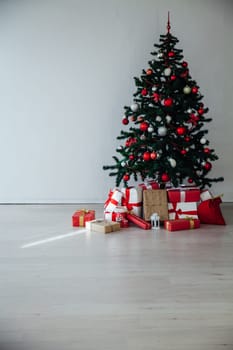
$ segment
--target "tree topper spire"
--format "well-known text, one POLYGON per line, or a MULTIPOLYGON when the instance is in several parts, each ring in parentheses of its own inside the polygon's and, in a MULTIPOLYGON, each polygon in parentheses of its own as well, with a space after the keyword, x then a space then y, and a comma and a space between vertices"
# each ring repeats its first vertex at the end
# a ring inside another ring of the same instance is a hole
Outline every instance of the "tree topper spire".
POLYGON ((167 28, 167 33, 170 33, 171 26, 170 25, 170 14, 168 10, 168 15, 167 28))

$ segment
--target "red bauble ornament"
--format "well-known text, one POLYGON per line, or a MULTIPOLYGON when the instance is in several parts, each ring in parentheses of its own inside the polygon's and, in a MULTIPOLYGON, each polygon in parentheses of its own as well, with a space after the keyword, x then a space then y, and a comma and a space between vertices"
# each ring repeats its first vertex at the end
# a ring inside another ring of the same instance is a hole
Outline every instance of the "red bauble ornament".
POLYGON ((148 92, 147 93, 147 89, 143 88, 145 89, 142 89, 141 94, 142 96, 146 96, 148 92))
POLYGON ((143 155, 144 162, 145 161, 149 161, 151 159, 151 155, 149 151, 146 151, 143 155))
POLYGON ((167 173, 163 173, 161 176, 161 180, 164 182, 168 182, 170 179, 169 175, 167 173))
POLYGON ((157 158, 157 153, 156 152, 152 152, 150 155, 151 159, 154 160, 157 158))
POLYGON ((123 124, 126 125, 130 122, 129 121, 127 118, 123 118, 122 121, 123 124))
POLYGON ((188 136, 186 136, 184 140, 187 142, 188 142, 192 139, 188 136))
POLYGON ((192 86, 192 92, 193 94, 197 94, 198 90, 198 87, 194 86, 193 88, 192 86))
POLYGON ((158 102, 160 97, 161 96, 157 93, 153 93, 153 98, 155 102, 158 102))
POLYGON ((209 148, 207 147, 205 148, 204 149, 204 153, 209 154, 211 152, 209 148))
POLYGON ((198 110, 198 114, 201 115, 203 115, 205 111, 204 110, 203 108, 199 108, 198 110))
POLYGON ((209 171, 212 167, 212 164, 210 162, 206 162, 204 166, 205 170, 209 171))
POLYGON ((176 78, 176 75, 171 75, 170 78, 172 81, 176 80, 177 76, 176 78))
POLYGON ((123 177, 124 182, 125 181, 129 181, 130 177, 129 174, 125 174, 123 177))
POLYGON ((193 179, 191 178, 189 178, 188 181, 190 184, 193 183, 193 179))
POLYGON ((188 76, 189 72, 188 68, 187 70, 186 70, 180 74, 180 77, 185 78, 188 76))
POLYGON ((185 134, 186 132, 186 128, 182 126, 181 126, 176 129, 176 133, 181 136, 185 134))
POLYGON ((187 154, 187 151, 184 149, 183 149, 179 152, 183 155, 187 154))
POLYGON ((168 57, 174 57, 175 56, 175 52, 174 51, 170 51, 169 53, 168 51, 168 57))
POLYGON ((140 126, 140 130, 143 131, 147 131, 149 126, 150 125, 146 122, 141 122, 140 126))
POLYGON ((169 107, 171 107, 173 104, 173 99, 169 97, 169 98, 164 99, 164 106, 169 107))
POLYGON ((147 75, 151 75, 153 73, 152 69, 147 69, 146 73, 147 75))
POLYGON ((130 154, 129 157, 130 160, 134 160, 135 156, 132 154, 130 154))
POLYGON ((186 68, 188 65, 189 64, 185 61, 183 61, 182 64, 182 66, 186 68))

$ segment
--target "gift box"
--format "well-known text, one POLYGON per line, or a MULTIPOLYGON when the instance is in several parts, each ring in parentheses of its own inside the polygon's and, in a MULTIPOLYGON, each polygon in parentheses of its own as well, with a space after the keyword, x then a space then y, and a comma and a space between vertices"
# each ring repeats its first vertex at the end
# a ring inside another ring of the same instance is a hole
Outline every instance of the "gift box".
POLYGON ((198 219, 197 207, 197 203, 195 202, 179 202, 175 203, 168 203, 168 208, 169 218, 170 220, 188 218, 198 219))
POLYGON ((130 187, 126 188, 122 188, 121 193, 122 191, 123 196, 122 200, 122 204, 127 210, 136 215, 141 216, 142 206, 142 189, 140 188, 133 187, 130 187))
POLYGON ((110 221, 120 221, 124 218, 125 220, 127 217, 127 211, 125 207, 121 206, 117 206, 114 210, 113 212, 108 211, 104 211, 104 216, 105 220, 110 221))
POLYGON ((177 202, 199 202, 200 200, 200 189, 196 187, 189 187, 185 188, 179 188, 173 189, 175 188, 169 189, 167 189, 168 198, 168 202, 176 203, 177 202))
POLYGON ((106 201, 104 205, 105 211, 109 211, 110 212, 114 211, 117 206, 121 205, 122 198, 123 194, 119 189, 113 189, 115 190, 110 190, 108 195, 108 199, 106 201))
POLYGON ((198 219, 179 219, 177 220, 168 220, 164 221, 164 228, 169 231, 187 230, 192 229, 199 228, 200 226, 200 220, 198 219))
POLYGON ((147 180, 149 181, 145 181, 145 182, 138 185, 141 189, 142 187, 142 190, 151 189, 159 189, 160 187, 158 183, 156 181, 152 180, 147 180))
POLYGON ((95 212, 94 210, 90 210, 82 209, 83 210, 78 210, 73 214, 72 219, 72 223, 74 227, 78 227, 79 226, 84 227, 86 222, 95 219, 95 212))
POLYGON ((92 231, 104 233, 109 233, 117 231, 121 230, 120 229, 120 223, 111 221, 107 221, 102 219, 97 219, 99 220, 95 220, 86 222, 86 229, 90 231, 92 231))
POLYGON ((146 230, 151 228, 151 224, 134 214, 128 213, 127 216, 128 220, 132 222, 141 228, 146 230))
POLYGON ((168 209, 167 198, 167 194, 166 190, 161 189, 157 190, 149 189, 143 191, 143 211, 144 219, 146 220, 150 220, 151 216, 153 213, 157 213, 159 216, 161 221, 168 219, 168 209))

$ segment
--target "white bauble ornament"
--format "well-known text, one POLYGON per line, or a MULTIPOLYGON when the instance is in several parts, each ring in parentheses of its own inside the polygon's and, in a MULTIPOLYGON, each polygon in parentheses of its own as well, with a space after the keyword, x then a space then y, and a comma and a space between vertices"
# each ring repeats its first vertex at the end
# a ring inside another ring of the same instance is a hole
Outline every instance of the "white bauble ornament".
POLYGON ((171 67, 170 69, 169 67, 165 69, 164 72, 165 77, 166 76, 170 76, 172 71, 171 72, 171 67))
POLYGON ((154 85, 152 88, 152 91, 156 91, 157 89, 156 85, 155 87, 154 85))
POLYGON ((148 132, 153 132, 154 130, 155 129, 151 126, 148 127, 148 132))
POLYGON ((191 93, 191 89, 187 84, 183 89, 184 94, 190 94, 191 93))
POLYGON ((161 52, 160 51, 157 55, 157 58, 162 58, 163 57, 163 53, 161 52))
POLYGON ((155 118, 157 122, 159 122, 163 119, 159 116, 155 116, 157 117, 155 118))
POLYGON ((200 140, 201 145, 202 144, 205 144, 206 142, 206 140, 203 136, 200 140))
POLYGON ((175 168, 176 166, 176 160, 172 158, 169 158, 168 160, 171 166, 171 167, 175 168))
POLYGON ((145 134, 141 135, 140 139, 142 140, 146 140, 146 136, 144 135, 145 134))
POLYGON ((123 168, 126 164, 126 162, 124 161, 123 162, 122 160, 121 165, 123 168))
POLYGON ((158 128, 158 135, 162 136, 166 136, 167 132, 167 131, 166 127, 162 126, 158 128))
POLYGON ((134 112, 138 111, 139 107, 140 106, 136 103, 133 103, 130 108, 132 108, 130 109, 134 112))
POLYGON ((152 107, 153 107, 155 106, 151 103, 147 106, 152 107))
POLYGON ((167 115, 165 118, 167 123, 169 124, 171 122, 172 118, 170 115, 167 115))
POLYGON ((187 111, 188 113, 192 113, 192 109, 190 107, 187 111))

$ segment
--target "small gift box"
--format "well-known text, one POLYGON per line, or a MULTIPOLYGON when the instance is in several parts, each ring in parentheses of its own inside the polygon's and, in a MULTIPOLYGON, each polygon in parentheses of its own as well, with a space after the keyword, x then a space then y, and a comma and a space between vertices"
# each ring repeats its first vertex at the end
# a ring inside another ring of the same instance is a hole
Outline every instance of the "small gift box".
POLYGON ((122 200, 122 204, 127 210, 136 215, 141 216, 142 204, 142 189, 140 188, 133 187, 130 187, 126 188, 122 188, 121 193, 122 191, 123 196, 122 200))
POLYGON ((144 219, 146 220, 150 220, 153 213, 157 213, 162 221, 168 219, 168 209, 167 198, 167 194, 166 190, 161 189, 157 190, 149 189, 143 191, 143 205, 144 219))
POLYGON ((86 221, 86 226, 87 230, 98 232, 107 233, 105 234, 117 231, 121 230, 120 229, 120 223, 111 221, 101 220, 103 219, 97 219, 99 220, 95 220, 87 222, 86 221))
POLYGON ((160 187, 158 183, 156 181, 152 180, 147 180, 149 181, 145 181, 145 182, 138 185, 138 186, 144 190, 149 189, 159 189, 160 187))
POLYGON ((171 231, 186 230, 198 228, 200 227, 200 220, 198 219, 179 219, 177 220, 168 220, 164 221, 164 226, 166 230, 171 231))
POLYGON ((191 218, 198 219, 197 208, 197 203, 195 202, 178 202, 176 203, 168 203, 168 208, 169 218, 170 220, 187 218, 191 218))
POLYGON ((182 187, 184 188, 179 188, 173 189, 175 188, 169 189, 167 189, 168 198, 168 202, 199 202, 200 200, 200 189, 196 187, 186 187, 188 188, 182 187))
POLYGON ((117 206, 121 205, 122 197, 123 196, 122 192, 118 189, 113 189, 115 190, 110 190, 109 195, 108 193, 108 198, 105 203, 104 205, 105 211, 111 212, 114 211, 117 206))
POLYGON ((95 212, 94 210, 90 210, 82 209, 83 210, 78 210, 74 213, 72 217, 72 221, 73 227, 77 227, 79 226, 84 227, 86 222, 95 219, 95 212))
POLYGON ((105 220, 110 221, 122 221, 122 219, 126 219, 127 215, 127 211, 126 211, 125 207, 119 206, 117 206, 114 210, 113 212, 105 211, 104 212, 104 216, 105 220))
POLYGON ((132 222, 141 228, 146 230, 151 228, 151 224, 134 214, 128 213, 127 216, 128 220, 132 222))

